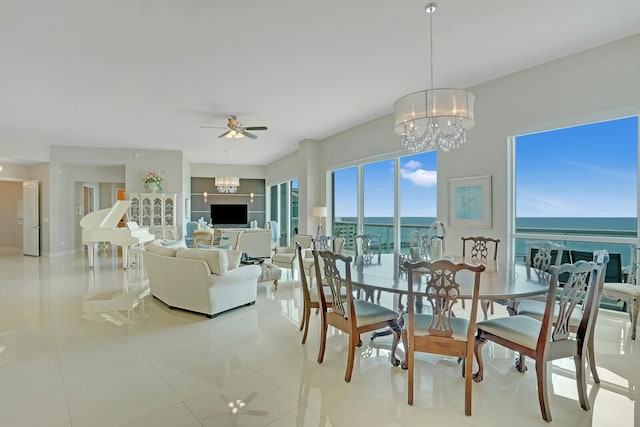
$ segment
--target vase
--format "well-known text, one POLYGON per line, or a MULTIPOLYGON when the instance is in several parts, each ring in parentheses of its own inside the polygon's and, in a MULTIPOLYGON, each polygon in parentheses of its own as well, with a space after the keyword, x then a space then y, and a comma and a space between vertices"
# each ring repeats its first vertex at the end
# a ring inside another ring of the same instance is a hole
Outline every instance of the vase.
POLYGON ((160 186, 156 183, 145 183, 145 190, 150 193, 159 193, 162 191, 161 190, 160 186))

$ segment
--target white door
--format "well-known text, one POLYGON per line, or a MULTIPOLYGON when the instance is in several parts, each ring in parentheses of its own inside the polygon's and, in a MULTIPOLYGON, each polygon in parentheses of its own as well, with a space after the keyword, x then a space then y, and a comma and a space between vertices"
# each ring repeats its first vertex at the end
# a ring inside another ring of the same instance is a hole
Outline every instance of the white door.
POLYGON ((39 225, 39 215, 38 180, 32 180, 23 182, 23 215, 24 219, 23 226, 23 255, 40 256, 39 249, 40 244, 39 239, 40 226, 39 225))

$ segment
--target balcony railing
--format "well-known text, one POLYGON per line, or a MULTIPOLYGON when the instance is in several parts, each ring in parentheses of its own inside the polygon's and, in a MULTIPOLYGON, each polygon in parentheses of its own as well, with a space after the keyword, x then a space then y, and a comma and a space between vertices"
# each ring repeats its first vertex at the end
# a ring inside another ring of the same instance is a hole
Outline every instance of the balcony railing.
MULTIPOLYGON (((393 224, 368 222, 364 224, 364 234, 368 234, 378 236, 382 253, 394 253, 394 243, 393 224)), ((341 237, 345 239, 343 250, 351 254, 354 250, 354 239, 357 234, 357 223, 353 221, 336 221, 333 226, 333 234, 337 237, 341 237)), ((409 237, 413 231, 417 231, 422 235, 426 235, 430 226, 432 221, 428 219, 428 223, 422 224, 411 224, 401 225, 401 233, 400 252, 408 252, 409 242, 409 237)))

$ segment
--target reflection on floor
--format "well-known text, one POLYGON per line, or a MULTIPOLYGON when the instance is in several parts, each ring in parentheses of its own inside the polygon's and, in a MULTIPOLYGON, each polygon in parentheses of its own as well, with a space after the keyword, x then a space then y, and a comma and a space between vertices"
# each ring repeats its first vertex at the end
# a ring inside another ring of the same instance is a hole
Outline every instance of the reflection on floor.
MULTIPOLYGON (((4 254, 0 260, 0 426, 276 426, 411 426, 415 425, 480 426, 547 425, 540 416, 533 363, 524 375, 513 369, 514 354, 498 345, 486 344, 485 381, 473 385, 473 416, 465 418, 463 400, 464 385, 456 359, 419 355, 414 407, 406 404, 406 372, 388 363, 389 336, 372 342, 363 336, 364 346, 359 350, 351 384, 344 383, 347 337, 331 329, 324 364, 317 364, 319 318, 312 313, 308 344, 300 345, 301 292, 296 281, 282 281, 275 293, 270 285, 259 285, 257 304, 232 311, 213 319, 180 310, 171 310, 150 296, 147 288, 134 271, 128 273, 117 267, 109 250, 97 257, 95 271, 89 271, 86 258, 80 255, 49 259, 4 254)), ((639 343, 630 340, 628 317, 601 313, 596 330, 597 363, 602 381, 601 386, 588 385, 593 410, 583 412, 577 400, 573 362, 570 358, 554 362, 551 372, 550 402, 554 426, 640 426, 639 392, 640 376, 639 343)))

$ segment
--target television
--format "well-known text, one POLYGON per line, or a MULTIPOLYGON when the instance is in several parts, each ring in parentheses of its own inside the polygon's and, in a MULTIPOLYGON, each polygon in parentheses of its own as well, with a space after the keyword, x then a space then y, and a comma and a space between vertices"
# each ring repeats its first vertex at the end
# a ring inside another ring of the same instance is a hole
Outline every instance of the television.
POLYGON ((211 214, 211 223, 215 225, 244 225, 248 224, 248 206, 245 204, 210 204, 211 214))

